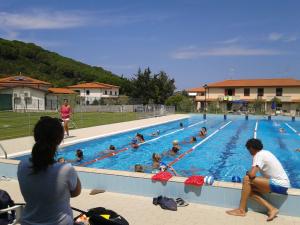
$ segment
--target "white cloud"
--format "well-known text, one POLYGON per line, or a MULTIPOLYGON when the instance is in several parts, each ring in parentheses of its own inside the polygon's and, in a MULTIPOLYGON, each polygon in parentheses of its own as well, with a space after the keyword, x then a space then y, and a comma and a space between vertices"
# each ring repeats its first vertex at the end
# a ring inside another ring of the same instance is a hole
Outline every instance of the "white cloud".
POLYGON ((267 39, 270 41, 276 41, 291 42, 299 40, 297 39, 299 38, 295 35, 288 35, 280 33, 279 33, 274 32, 269 34, 267 39))
POLYGON ((284 54, 284 52, 277 50, 272 49, 254 48, 248 48, 240 46, 227 46, 229 47, 225 47, 206 49, 202 49, 194 47, 195 48, 183 48, 178 50, 171 54, 171 57, 175 59, 193 59, 205 56, 264 56, 277 55, 284 54))
POLYGON ((0 12, 0 27, 7 29, 16 30, 24 30, 47 29, 59 29, 77 27, 86 24, 87 20, 86 16, 79 12, 66 12, 58 11, 52 12, 37 10, 32 10, 34 11, 20 13, 16 13, 0 12))
POLYGON ((235 37, 235 38, 228 39, 223 41, 218 42, 218 43, 223 44, 232 44, 236 43, 240 41, 240 38, 239 37, 235 37))
POLYGON ((273 41, 278 41, 282 39, 283 39, 284 35, 282 33, 278 33, 274 32, 272 34, 271 32, 268 36, 268 40, 273 41))
POLYGON ((287 37, 282 41, 287 42, 293 42, 298 40, 298 37, 296 36, 289 36, 291 37, 287 37))

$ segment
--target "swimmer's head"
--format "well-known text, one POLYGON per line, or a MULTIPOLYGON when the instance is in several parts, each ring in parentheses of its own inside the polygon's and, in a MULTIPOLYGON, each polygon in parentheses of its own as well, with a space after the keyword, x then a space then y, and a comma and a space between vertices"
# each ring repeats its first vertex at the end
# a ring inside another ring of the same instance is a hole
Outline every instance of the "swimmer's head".
POLYGON ((138 164, 136 164, 135 167, 135 172, 138 172, 143 173, 144 171, 144 169, 142 165, 138 164))
POLYGON ((161 159, 161 155, 157 153, 153 153, 152 158, 154 161, 160 161, 161 159))
POLYGON ((171 143, 173 143, 173 146, 175 146, 179 144, 179 141, 177 140, 175 140, 171 143))
POLYGON ((136 144, 137 143, 137 139, 132 139, 131 142, 131 144, 136 144))
POLYGON ((202 127, 201 129, 206 132, 207 130, 207 128, 206 127, 202 127))
POLYGON ((115 146, 114 145, 110 145, 109 148, 109 150, 115 150, 115 146))

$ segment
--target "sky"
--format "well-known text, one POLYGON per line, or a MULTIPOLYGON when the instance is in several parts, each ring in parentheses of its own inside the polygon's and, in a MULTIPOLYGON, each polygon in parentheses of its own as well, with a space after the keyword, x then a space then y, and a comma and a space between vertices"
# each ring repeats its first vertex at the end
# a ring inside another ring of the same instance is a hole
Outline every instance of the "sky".
POLYGON ((100 66, 116 74, 131 77, 141 68, 149 67, 155 73, 163 70, 172 78, 176 79, 176 88, 183 89, 202 86, 207 83, 228 79, 238 79, 292 77, 300 80, 300 0, 200 0, 111 0, 107 1, 87 0, 0 0, 0 37, 5 39, 32 42, 49 50, 94 66, 100 66))

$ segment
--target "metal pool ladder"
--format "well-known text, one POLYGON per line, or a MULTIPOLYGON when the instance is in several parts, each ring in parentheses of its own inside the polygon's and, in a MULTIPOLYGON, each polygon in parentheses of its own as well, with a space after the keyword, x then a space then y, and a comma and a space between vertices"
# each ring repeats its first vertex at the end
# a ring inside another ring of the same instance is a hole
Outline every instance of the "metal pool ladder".
POLYGON ((2 145, 0 143, 0 149, 3 151, 5 159, 9 158, 7 157, 7 153, 2 145))

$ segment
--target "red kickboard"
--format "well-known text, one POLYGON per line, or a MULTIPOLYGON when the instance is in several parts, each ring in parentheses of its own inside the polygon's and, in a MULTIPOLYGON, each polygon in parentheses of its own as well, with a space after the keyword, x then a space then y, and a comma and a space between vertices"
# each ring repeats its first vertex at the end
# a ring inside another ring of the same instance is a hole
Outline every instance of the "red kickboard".
POLYGON ((162 171, 164 172, 160 172, 154 175, 154 177, 153 175, 151 179, 155 181, 165 181, 163 182, 167 181, 172 178, 173 175, 169 172, 167 171, 162 171))
POLYGON ((204 182, 204 177, 202 176, 194 175, 185 180, 185 185, 191 185, 199 187, 199 186, 203 186, 204 182))

